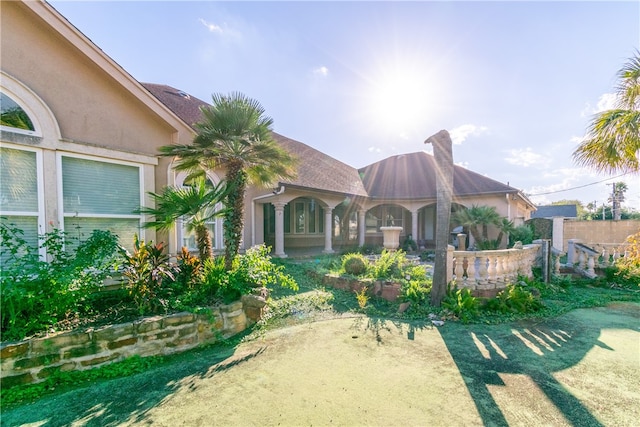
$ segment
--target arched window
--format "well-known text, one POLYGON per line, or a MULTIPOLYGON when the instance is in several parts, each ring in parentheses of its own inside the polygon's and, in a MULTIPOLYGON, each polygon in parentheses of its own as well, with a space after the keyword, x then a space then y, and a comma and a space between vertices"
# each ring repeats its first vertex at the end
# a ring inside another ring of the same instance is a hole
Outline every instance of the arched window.
POLYGON ((0 124, 4 130, 30 133, 35 131, 35 128, 31 119, 25 110, 16 102, 10 97, 4 93, 0 92, 0 124))
MULTIPOLYGON (((197 251, 196 237, 194 230, 188 230, 188 218, 183 218, 178 220, 177 227, 178 237, 177 235, 178 249, 185 247, 190 251, 197 251)), ((220 250, 224 248, 222 225, 222 218, 216 217, 206 222, 211 237, 212 247, 215 250, 220 250)), ((180 173, 176 178, 176 186, 189 187, 191 184, 187 179, 186 174, 180 173)), ((215 182, 219 182, 219 178, 213 174, 207 174, 206 185, 213 187, 215 182)), ((211 207, 211 210, 219 211, 222 207, 221 203, 211 207)))

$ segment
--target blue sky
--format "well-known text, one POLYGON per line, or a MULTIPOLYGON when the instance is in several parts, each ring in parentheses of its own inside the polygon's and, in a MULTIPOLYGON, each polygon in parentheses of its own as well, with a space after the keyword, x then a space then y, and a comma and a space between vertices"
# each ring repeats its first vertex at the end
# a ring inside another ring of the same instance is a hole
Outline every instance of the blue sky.
POLYGON ((640 45, 640 1, 566 2, 475 1, 405 2, 286 2, 52 1, 54 7, 138 81, 170 85, 210 103, 211 94, 238 91, 259 101, 274 120, 274 131, 305 143, 357 168, 397 154, 431 150, 423 141, 441 129, 447 129, 453 136, 455 163, 524 191, 537 204, 565 199, 577 199, 583 202, 606 202, 612 182, 625 181, 629 187, 625 206, 640 210, 640 177, 631 175, 615 178, 577 167, 571 156, 595 112, 611 106, 618 70, 640 45))

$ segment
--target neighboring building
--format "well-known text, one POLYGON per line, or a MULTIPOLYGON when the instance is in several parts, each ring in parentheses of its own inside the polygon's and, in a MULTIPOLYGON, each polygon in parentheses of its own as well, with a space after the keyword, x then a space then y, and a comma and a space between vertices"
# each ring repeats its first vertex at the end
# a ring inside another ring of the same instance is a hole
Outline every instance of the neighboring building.
MULTIPOLYGON (((146 218, 132 213, 135 208, 152 203, 146 192, 157 192, 167 185, 182 185, 186 175, 173 171, 171 159, 158 157, 158 147, 174 143, 188 144, 196 134, 192 124, 200 120, 199 107, 207 103, 169 86, 138 82, 48 4, 42 1, 2 2, 1 27, 0 85, 3 124, 0 129, 0 214, 23 229, 29 241, 36 243, 38 235, 58 226, 69 232, 86 235, 95 228, 110 229, 119 234, 124 244, 130 246, 134 232, 147 240, 164 240, 173 254, 183 245, 191 246, 192 239, 179 224, 174 231, 164 234, 140 227, 146 218)), ((286 249, 311 248, 332 252, 336 246, 382 242, 379 226, 393 223, 404 228, 403 234, 429 245, 434 240, 436 195, 433 156, 422 152, 394 156, 358 170, 302 143, 274 133, 276 141, 299 159, 298 175, 294 180, 275 183, 268 189, 252 187, 247 192, 243 248, 264 242, 274 247, 275 256, 286 256, 286 249)), ((457 166, 454 177, 454 207, 489 204, 518 225, 528 219, 535 207, 519 190, 457 166)), ((222 226, 219 221, 210 223, 216 249, 222 249, 222 226)), ((210 181, 216 182, 224 178, 224 170, 208 173, 210 181)))
POLYGON ((542 218, 551 219, 555 217, 561 217, 565 218, 576 219, 578 215, 577 212, 577 205, 572 204, 570 205, 558 205, 536 206, 537 210, 531 214, 531 218, 542 218))

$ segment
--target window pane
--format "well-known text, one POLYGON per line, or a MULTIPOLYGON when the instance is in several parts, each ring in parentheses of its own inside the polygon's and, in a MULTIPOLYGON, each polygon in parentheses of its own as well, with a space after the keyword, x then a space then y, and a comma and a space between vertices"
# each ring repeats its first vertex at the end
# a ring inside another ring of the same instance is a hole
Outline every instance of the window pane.
POLYGON ((297 202, 295 205, 295 233, 305 233, 305 204, 301 202, 297 202))
POLYGON ((35 129, 31 120, 23 109, 14 100, 4 93, 0 93, 0 125, 25 130, 34 131, 35 129))
POLYGON ((319 223, 319 233, 324 233, 324 226, 325 220, 324 215, 324 210, 320 205, 318 211, 319 223))
POLYGON ((5 148, 0 148, 0 211, 7 211, 38 212, 37 164, 35 152, 5 148))
POLYGON ((69 157, 62 157, 62 164, 64 207, 64 213, 99 214, 120 214, 129 215, 140 206, 140 191, 139 168, 134 166, 123 165, 69 157))
POLYGON ((308 229, 308 233, 316 233, 317 210, 317 205, 314 199, 312 199, 309 203, 309 216, 308 229))
POLYGON ((290 233, 291 231, 291 209, 289 204, 288 204, 286 205, 285 205, 283 214, 284 218, 283 217, 284 225, 284 233, 290 233))
POLYGON ((136 219, 93 218, 67 217, 64 223, 64 229, 70 238, 83 241, 87 239, 94 230, 108 230, 119 236, 119 243, 130 251, 133 250, 134 233, 140 236, 140 221, 136 219))
MULTIPOLYGON (((198 249, 196 242, 196 238, 194 230, 188 232, 185 225, 183 223, 182 232, 182 243, 181 247, 186 247, 191 251, 197 251, 198 249)), ((207 223, 207 227, 211 236, 212 246, 213 249, 217 249, 215 241, 215 222, 210 222, 212 223, 207 223)))
MULTIPOLYGON (((22 230, 23 234, 19 234, 16 236, 26 241, 27 246, 35 251, 37 251, 39 245, 38 238, 38 221, 37 217, 13 216, 5 216, 1 221, 12 228, 16 228, 22 230)), ((4 253, 8 246, 5 246, 6 242, 0 241, 0 248, 2 253, 0 255, 0 265, 5 266, 9 257, 4 253)))

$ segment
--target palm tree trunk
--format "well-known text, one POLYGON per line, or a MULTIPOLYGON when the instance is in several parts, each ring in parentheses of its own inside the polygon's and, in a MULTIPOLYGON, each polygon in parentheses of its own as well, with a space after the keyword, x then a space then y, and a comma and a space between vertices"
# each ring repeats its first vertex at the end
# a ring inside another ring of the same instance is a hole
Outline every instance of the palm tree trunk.
POLYGON ((211 236, 207 227, 205 223, 199 224, 195 227, 196 241, 200 257, 202 264, 206 259, 210 259, 213 257, 212 244, 211 236))
POLYGON ((431 293, 431 305, 438 307, 446 294, 447 288, 447 253, 449 237, 453 180, 453 169, 452 142, 448 132, 443 130, 428 138, 424 143, 432 143, 434 147, 434 156, 436 164, 436 178, 437 196, 436 251, 434 265, 433 283, 431 293))
POLYGON ((228 271, 232 269, 233 263, 239 251, 239 246, 241 239, 243 226, 244 212, 244 196, 246 188, 247 178, 246 172, 242 169, 242 165, 238 163, 228 163, 227 180, 230 190, 227 196, 227 207, 232 208, 226 211, 224 226, 225 254, 225 269, 228 271))

